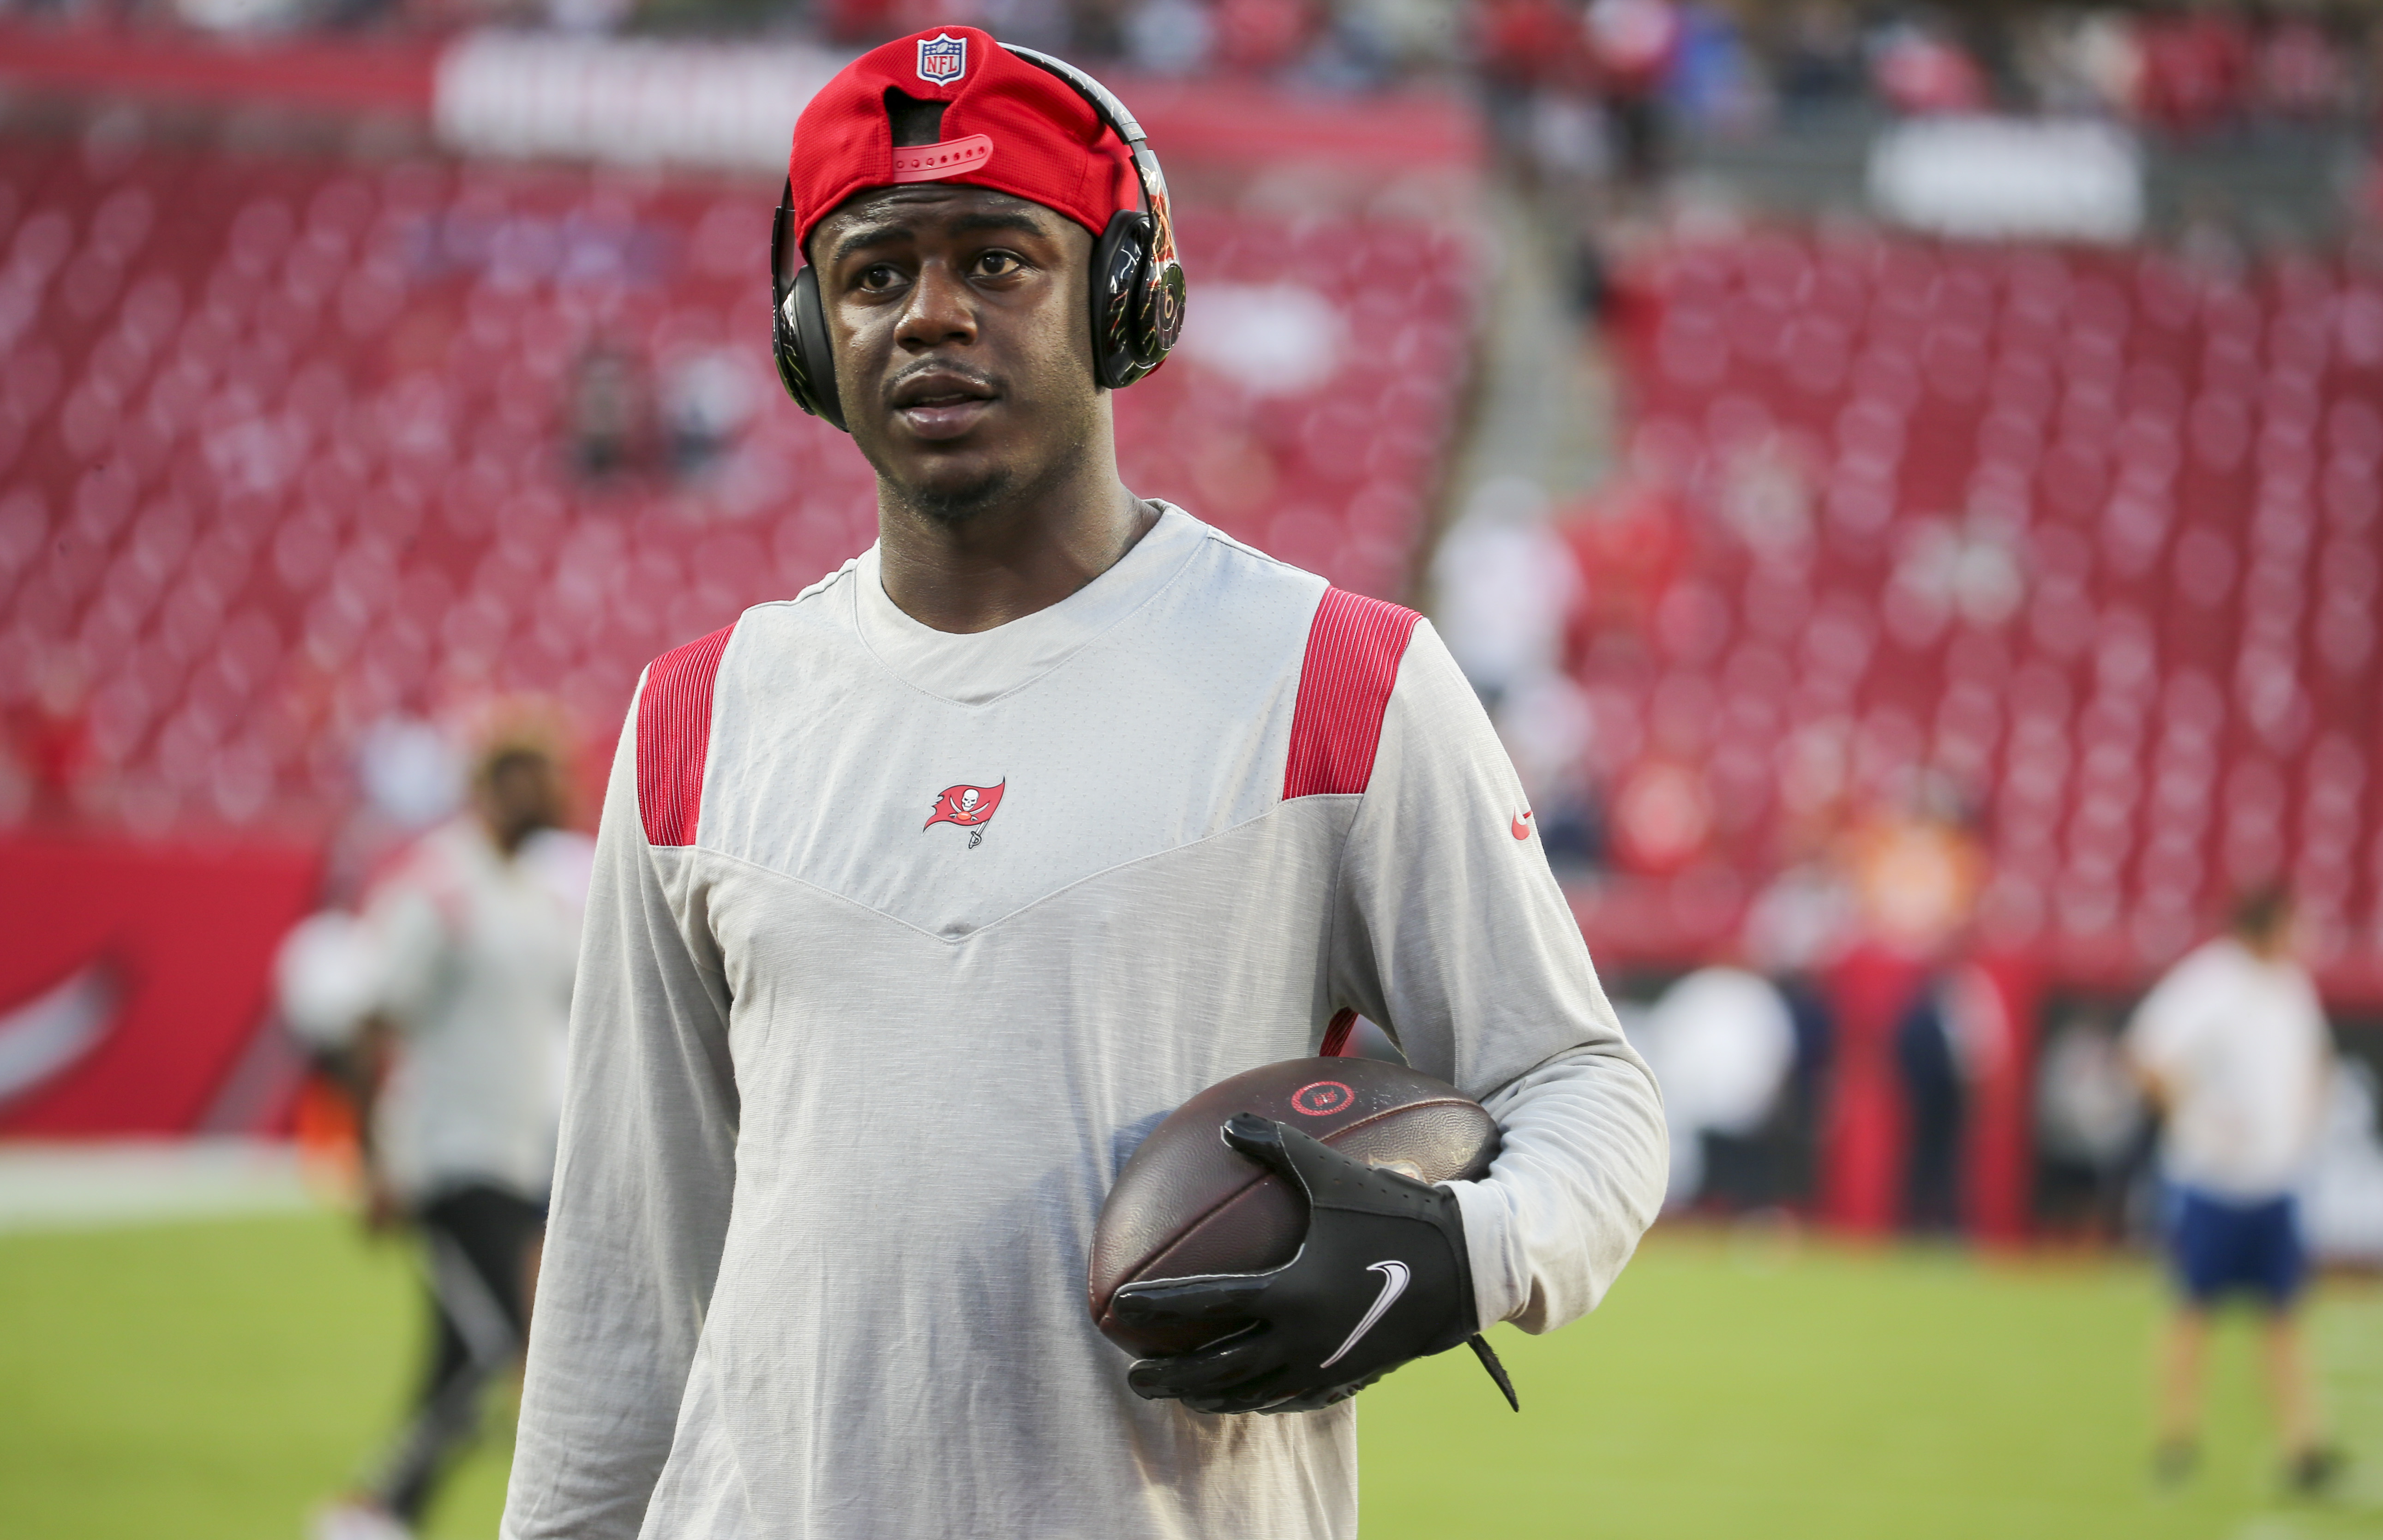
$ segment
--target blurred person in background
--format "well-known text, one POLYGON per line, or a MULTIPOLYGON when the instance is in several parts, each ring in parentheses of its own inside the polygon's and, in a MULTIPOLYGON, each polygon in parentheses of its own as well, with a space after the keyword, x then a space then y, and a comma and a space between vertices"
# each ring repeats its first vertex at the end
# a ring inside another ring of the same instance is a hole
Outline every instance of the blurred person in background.
POLYGON ((2162 1167, 2169 1186, 2168 1246, 2179 1297, 2162 1342, 2157 1472, 2163 1480, 2179 1480, 2196 1465, 2206 1342, 2214 1308, 2229 1296, 2248 1295, 2266 1311, 2265 1363, 2290 1485, 2304 1493, 2321 1492, 2338 1477, 2343 1458, 2324 1437, 2300 1321, 2310 1263, 2294 1196, 2319 1127, 2332 1056, 2327 1028, 2313 981, 2293 956, 2291 908, 2284 889, 2267 886, 2238 902, 2229 934, 2204 944, 2176 964, 2142 1002, 2127 1033, 2126 1049, 2150 1101, 2163 1115, 2162 1167))
POLYGON ((558 1137, 562 1053, 592 844, 564 829, 566 798, 561 752, 537 733, 496 733, 475 756, 469 807, 409 846, 368 890, 360 918, 344 924, 319 917, 285 948, 280 969, 285 1014, 303 1036, 333 1056, 359 1107, 367 1226, 378 1232, 407 1225, 421 1238, 435 1324, 430 1357, 411 1418, 362 1487, 316 1516, 317 1540, 396 1540, 414 1532, 449 1460, 475 1431, 483 1388, 522 1352, 558 1137))
POLYGON ((1777 1204, 1785 1195, 1778 1115, 1799 1052, 1796 1022, 1788 1001, 1770 980, 1732 961, 1698 968, 1673 982, 1655 1003, 1636 1032, 1664 1091, 1664 1111, 1673 1151, 1667 1208, 1705 1201, 1735 1212, 1777 1204))
POLYGON ((1465 677, 1493 713, 1507 691, 1558 668, 1567 624, 1584 598, 1580 563, 1547 521, 1547 495, 1539 486, 1525 477, 1508 475, 1488 480, 1472 494, 1462 515, 1442 538, 1432 561, 1436 622, 1465 677))
POLYGON ((1766 978, 1787 1006, 1796 1039, 1796 1062, 1774 1115, 1773 1202, 1802 1203, 1813 1198, 1834 1029, 1824 976, 1842 957, 1854 930, 1854 894, 1824 821, 1815 820, 1790 834, 1790 858, 1750 904, 1742 930, 1748 965, 1766 978))
POLYGON ((588 482, 603 482, 643 470, 652 456, 654 432, 652 391, 640 360, 617 346, 600 340, 587 348, 574 363, 566 406, 567 429, 574 467, 588 482))
POLYGON ((2085 1242, 2110 1242, 2120 1237, 2126 1216, 2127 1196, 2144 1151, 2147 1120, 2142 1096, 2113 1023, 2097 1011, 2080 1010, 2063 1015, 2040 1055, 2035 1078, 2034 1121, 2037 1157, 2036 1206, 2039 1218, 2054 1232, 2085 1242))
POLYGON ((1668 0, 1591 0, 1582 16, 1586 43, 1618 142, 1620 170, 1628 180, 1640 185, 1650 183, 1663 166, 1662 122, 1660 105, 1661 89, 1681 51, 1684 29, 1678 8, 1668 0))

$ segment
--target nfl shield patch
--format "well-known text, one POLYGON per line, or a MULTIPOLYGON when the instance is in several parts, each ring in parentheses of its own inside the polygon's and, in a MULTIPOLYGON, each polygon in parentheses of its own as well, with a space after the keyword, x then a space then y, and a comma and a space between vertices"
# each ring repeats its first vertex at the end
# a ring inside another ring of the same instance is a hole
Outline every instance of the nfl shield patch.
POLYGON ((917 71, 920 78, 932 84, 949 85, 961 80, 966 70, 968 40, 940 33, 933 38, 920 40, 918 43, 917 71))

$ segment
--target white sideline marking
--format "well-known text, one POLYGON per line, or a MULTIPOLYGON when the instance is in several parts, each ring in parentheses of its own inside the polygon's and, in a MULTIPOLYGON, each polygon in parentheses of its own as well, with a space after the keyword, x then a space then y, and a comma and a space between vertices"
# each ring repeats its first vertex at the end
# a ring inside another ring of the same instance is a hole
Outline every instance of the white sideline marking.
POLYGON ((294 1152, 289 1146, 259 1140, 216 1139, 89 1143, 0 1143, 0 1232, 109 1227, 171 1220, 301 1211, 315 1204, 294 1152))

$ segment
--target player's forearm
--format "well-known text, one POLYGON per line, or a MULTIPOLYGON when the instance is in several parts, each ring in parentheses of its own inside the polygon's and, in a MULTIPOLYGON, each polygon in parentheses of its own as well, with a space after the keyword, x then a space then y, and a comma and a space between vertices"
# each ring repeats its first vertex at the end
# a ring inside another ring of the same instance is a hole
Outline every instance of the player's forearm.
POLYGON ((1574 1049, 1541 1065, 1486 1099, 1503 1129, 1501 1151, 1488 1179, 1453 1185, 1463 1209, 1475 1293, 1485 1324, 1508 1318, 1534 1334, 1564 1324, 1597 1306, 1660 1210, 1669 1165, 1660 1094, 1642 1060, 1625 1044, 1616 1041, 1574 1049))
POLYGON ((581 976, 590 1013, 580 1017, 553 1208, 540 1271, 506 1528, 518 1540, 633 1540, 667 1455, 718 1273, 734 1189, 735 1116, 732 1099, 687 1068, 700 1063, 701 1029, 658 1010, 659 991, 634 967, 616 978, 599 954, 581 976))
POLYGON ((608 797, 591 883, 571 1024, 570 1059, 552 1212, 540 1274, 504 1533, 515 1540, 634 1540, 668 1452, 721 1263, 735 1183, 739 1103, 726 1042, 725 986, 715 956, 691 954, 640 827, 632 761, 624 745, 608 797))

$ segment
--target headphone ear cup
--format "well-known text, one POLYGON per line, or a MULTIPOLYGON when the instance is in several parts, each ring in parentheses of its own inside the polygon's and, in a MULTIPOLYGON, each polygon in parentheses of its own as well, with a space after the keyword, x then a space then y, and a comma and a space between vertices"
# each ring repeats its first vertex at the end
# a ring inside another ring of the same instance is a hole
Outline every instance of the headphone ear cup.
POLYGON ((1151 220, 1140 211, 1122 211, 1115 215, 1096 245, 1090 290, 1092 337, 1095 376, 1099 384, 1113 390, 1130 385, 1154 367, 1157 360, 1150 356, 1142 295, 1147 283, 1150 256, 1151 220))
POLYGON ((1143 339, 1146 368, 1154 370, 1179 339, 1184 317, 1187 285, 1180 261, 1171 258, 1156 263, 1156 270, 1149 275, 1142 298, 1141 331, 1143 339))
POLYGON ((817 415, 796 341, 792 318, 795 291, 791 285, 775 290, 772 331, 772 355, 782 387, 787 395, 808 414, 817 415))
POLYGON ((783 387, 801 408, 847 432, 833 374, 833 356, 814 269, 805 265, 779 298, 772 326, 773 354, 783 387))

